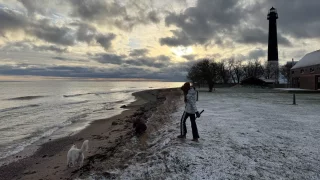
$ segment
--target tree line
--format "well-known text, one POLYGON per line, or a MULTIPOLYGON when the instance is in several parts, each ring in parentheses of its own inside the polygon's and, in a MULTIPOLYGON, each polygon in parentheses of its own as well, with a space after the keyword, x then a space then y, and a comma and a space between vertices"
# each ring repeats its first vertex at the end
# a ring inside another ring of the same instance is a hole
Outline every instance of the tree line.
MULTIPOLYGON (((258 60, 250 61, 244 64, 244 61, 238 60, 232 58, 227 60, 219 62, 212 60, 208 59, 204 59, 193 64, 188 70, 187 78, 193 82, 193 83, 198 82, 205 82, 208 86, 211 93, 215 83, 233 83, 238 84, 244 79, 251 77, 259 78, 264 77, 262 78, 269 79, 274 78, 274 73, 272 73, 271 68, 268 63, 263 64, 258 60)), ((279 71, 287 81, 289 81, 290 71, 291 66, 287 64, 280 67, 279 71)))

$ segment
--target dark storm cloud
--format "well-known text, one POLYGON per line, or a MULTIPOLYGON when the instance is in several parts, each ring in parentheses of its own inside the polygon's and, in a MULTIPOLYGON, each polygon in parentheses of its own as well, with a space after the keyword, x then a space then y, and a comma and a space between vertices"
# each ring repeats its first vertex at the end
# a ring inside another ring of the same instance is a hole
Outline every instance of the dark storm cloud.
POLYGON ((310 0, 306 1, 296 0, 287 1, 283 0, 269 0, 265 2, 264 7, 269 7, 274 6, 277 10, 279 15, 278 24, 278 28, 284 33, 289 34, 297 38, 320 38, 320 18, 319 20, 320 12, 319 10, 320 6, 320 0, 310 0))
MULTIPOLYGON (((256 44, 258 43, 263 44, 267 44, 268 42, 268 34, 267 30, 264 30, 260 28, 247 28, 240 31, 241 34, 242 35, 237 37, 236 41, 240 43, 249 44, 256 44)), ((278 34, 278 43, 287 46, 291 46, 291 42, 285 37, 283 37, 279 32, 278 34)))
POLYGON ((123 30, 130 31, 136 25, 143 24, 156 23, 160 23, 160 18, 158 12, 154 11, 150 11, 146 8, 142 9, 139 5, 139 3, 131 2, 133 5, 130 4, 126 6, 124 6, 116 2, 108 2, 104 0, 96 0, 92 1, 84 0, 71 0, 70 3, 73 9, 72 14, 75 17, 79 17, 84 20, 90 22, 94 21, 95 22, 102 22, 110 24, 115 26, 123 30), (127 8, 130 6, 134 6, 135 8, 128 10, 127 8), (134 13, 129 13, 130 11, 134 11, 134 13))
POLYGON ((161 56, 157 56, 156 59, 162 62, 170 62, 170 57, 163 55, 159 55, 161 56))
POLYGON ((157 12, 155 11, 150 11, 147 16, 150 21, 154 23, 159 23, 161 20, 157 12))
POLYGON ((7 8, 1 8, 0 6, 0 23, 1 23, 0 27, 0 31, 3 35, 6 31, 18 30, 27 26, 29 22, 27 18, 21 13, 19 13, 16 11, 11 10, 7 8))
POLYGON ((158 68, 162 68, 168 66, 170 63, 170 58, 167 56, 162 55, 155 57, 148 57, 144 56, 138 57, 128 57, 123 55, 107 54, 97 54, 92 58, 99 62, 105 64, 127 65, 138 66, 142 66, 158 68))
POLYGON ((78 16, 85 20, 93 21, 102 20, 106 18, 122 16, 126 16, 127 15, 126 8, 115 2, 109 3, 108 3, 104 0, 76 0, 72 0, 70 1, 73 8, 73 14, 74 16, 78 16))
MULTIPOLYGON (((320 22, 319 18, 320 14, 319 8, 320 6, 320 1, 316 0, 300 1, 302 0, 293 0, 289 1, 283 0, 263 0, 260 4, 251 15, 252 20, 254 21, 250 22, 253 26, 262 28, 268 31, 268 25, 267 16, 268 12, 271 7, 275 7, 277 10, 279 18, 277 21, 278 35, 288 35, 294 38, 320 38, 320 22)), ((283 41, 286 45, 285 40, 278 38, 279 42, 283 41)))
MULTIPOLYGON (((266 18, 268 12, 267 5, 268 1, 260 1, 254 2, 249 5, 244 5, 244 1, 230 0, 203 0, 197 2, 196 6, 188 8, 180 14, 174 13, 170 13, 166 16, 165 21, 167 26, 174 25, 180 29, 172 31, 173 35, 174 36, 161 38, 160 45, 177 46, 181 45, 186 46, 197 44, 205 45, 210 44, 212 40, 218 45, 222 46, 231 40, 235 40, 237 42, 245 44, 266 44, 268 39, 268 22, 266 18)), ((287 46, 291 46, 291 43, 285 35, 289 35, 289 31, 280 29, 278 36, 278 43, 287 46)), ((293 19, 288 19, 287 21, 293 22, 293 19)), ((286 1, 287 5, 291 3, 286 1)), ((300 0, 298 4, 301 4, 300 0)))
POLYGON ((147 49, 135 49, 131 51, 129 55, 129 56, 136 57, 143 56, 148 55, 146 54, 150 51, 147 49))
POLYGON ((80 41, 85 42, 89 44, 95 39, 97 32, 96 28, 88 24, 81 23, 79 24, 71 24, 77 26, 78 26, 78 30, 76 36, 77 34, 77 39, 80 41))
MULTIPOLYGON (((186 33, 181 31, 173 30, 174 31, 170 31, 175 35, 171 37, 162 38, 160 39, 160 43, 161 45, 176 46, 180 46, 180 45, 184 46, 188 46, 194 44, 194 42, 186 33)), ((207 41, 204 39, 202 39, 202 41, 207 41)))
POLYGON ((78 29, 76 30, 73 29, 69 27, 64 26, 60 27, 54 25, 48 20, 43 20, 33 25, 32 29, 31 27, 28 32, 42 40, 56 44, 68 46, 72 46, 76 44, 78 42, 84 42, 88 44, 89 46, 94 40, 106 50, 110 48, 112 45, 112 40, 114 40, 116 36, 116 35, 112 33, 104 34, 98 32, 94 27, 87 24, 80 24, 78 29))
POLYGON ((251 51, 248 53, 248 59, 258 59, 262 57, 265 57, 267 53, 266 54, 266 50, 260 49, 256 49, 251 51))
MULTIPOLYGON (((111 33, 101 33, 97 31, 94 27, 88 24, 82 23, 58 26, 52 19, 44 18, 38 20, 33 17, 26 18, 28 17, 20 11, 11 9, 4 6, 0 8, 0 36, 6 37, 6 33, 19 30, 25 32, 29 35, 35 37, 39 39, 56 45, 69 46, 74 46, 78 42, 84 42, 90 45, 92 41, 102 46, 106 50, 111 47, 112 43, 116 36, 115 34, 111 33)), ((30 13, 38 12, 40 7, 43 6, 43 1, 31 1, 21 1, 21 3, 27 8, 30 13)), ((54 51, 61 52, 58 48, 53 48, 53 45, 49 47, 54 51)))
POLYGON ((111 43, 114 38, 115 40, 116 35, 112 33, 108 33, 110 34, 102 35, 102 34, 97 36, 96 39, 97 42, 106 50, 110 48, 112 44, 111 43))
POLYGON ((167 26, 174 25, 181 29, 173 32, 175 36, 160 39, 160 44, 165 44, 171 46, 183 45, 184 46, 194 44, 204 44, 208 42, 216 36, 222 33, 227 30, 230 31, 241 22, 239 21, 244 18, 246 14, 242 12, 243 10, 238 5, 237 0, 203 0, 197 2, 196 7, 192 7, 188 8, 182 13, 178 14, 174 13, 170 13, 165 19, 166 24, 167 26))
POLYGON ((32 22, 29 18, 28 20, 25 15, 17 11, 10 10, 9 8, 0 8, 0 24, 1 22, 0 31, 3 35, 4 34, 8 31, 16 30, 20 30, 25 31, 29 34, 45 41, 56 44, 61 45, 74 45, 75 43, 75 39, 72 34, 72 30, 70 28, 66 27, 59 27, 52 25, 48 19, 44 19, 39 21, 32 22))
POLYGON ((76 42, 76 38, 74 34, 72 29, 64 26, 60 27, 53 25, 48 19, 44 19, 32 24, 28 30, 27 32, 32 35, 38 38, 51 43, 68 46, 74 45, 76 42))
POLYGON ((241 32, 241 36, 238 37, 237 41, 241 43, 253 43, 251 44, 260 43, 266 43, 268 40, 268 36, 267 32, 262 29, 258 28, 253 28, 249 29, 246 29, 241 32))
POLYGON ((27 10, 29 15, 32 15, 36 12, 41 14, 45 14, 46 13, 46 9, 47 9, 45 5, 45 2, 47 1, 39 0, 18 0, 27 10))
POLYGON ((93 57, 93 58, 99 62, 105 64, 115 64, 119 65, 123 63, 123 62, 126 57, 127 56, 122 55, 110 54, 98 54, 93 57))
POLYGON ((290 41, 285 37, 278 33, 278 37, 277 35, 278 40, 278 44, 281 44, 287 46, 292 46, 292 45, 291 41, 290 41))
POLYGON ((78 24, 75 23, 71 25, 78 26, 78 29, 76 34, 77 38, 77 40, 81 42, 86 42, 89 46, 92 42, 96 42, 102 46, 105 50, 109 49, 112 45, 112 39, 113 41, 116 37, 116 35, 112 33, 105 34, 99 33, 95 27, 89 24, 82 23, 78 24))
MULTIPOLYGON (((79 42, 84 42, 90 45, 93 41, 97 43, 102 46, 106 50, 110 48, 112 44, 112 40, 115 40, 116 35, 112 33, 101 33, 96 30, 93 26, 84 23, 78 24, 78 29, 66 26, 58 26, 53 22, 49 19, 36 20, 32 20, 27 19, 24 15, 15 11, 5 8, 0 8, 0 24, 1 22, 0 31, 0 35, 6 37, 6 32, 10 31, 19 30, 24 31, 28 34, 44 41, 49 42, 53 44, 66 46, 72 46, 79 42)), ((49 50, 60 52, 64 52, 66 50, 58 48, 55 48, 55 45, 46 47, 49 50)), ((45 47, 42 48, 46 49, 45 47)))
POLYGON ((181 56, 184 58, 190 61, 196 60, 194 59, 198 56, 196 55, 183 55, 185 56, 181 56))

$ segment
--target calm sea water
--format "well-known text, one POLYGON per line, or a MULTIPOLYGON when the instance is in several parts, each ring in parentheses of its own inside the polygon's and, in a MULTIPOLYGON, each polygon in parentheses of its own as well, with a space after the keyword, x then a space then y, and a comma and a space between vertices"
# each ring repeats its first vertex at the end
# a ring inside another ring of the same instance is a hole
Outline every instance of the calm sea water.
POLYGON ((14 82, 0 82, 0 159, 16 153, 22 150, 27 146, 40 140, 46 138, 67 136, 82 129, 92 121, 113 116, 122 112, 121 105, 130 103, 135 100, 131 93, 143 90, 161 88, 180 87, 182 83, 172 82, 120 81, 72 81, 50 80, 48 81, 14 82))

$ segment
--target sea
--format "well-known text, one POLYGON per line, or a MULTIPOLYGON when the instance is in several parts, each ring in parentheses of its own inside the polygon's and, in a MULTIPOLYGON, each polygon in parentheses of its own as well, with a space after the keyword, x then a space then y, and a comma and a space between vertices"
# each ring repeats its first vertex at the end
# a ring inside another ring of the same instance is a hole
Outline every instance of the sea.
POLYGON ((95 80, 38 80, 36 81, 4 82, 0 82, 0 160, 17 153, 23 150, 24 148, 45 138, 57 138, 71 135, 79 131, 87 126, 93 121, 110 117, 121 113, 124 109, 120 108, 121 105, 125 105, 136 100, 132 93, 144 90, 152 89, 180 87, 183 83, 179 82, 143 81, 115 80, 93 81, 95 80))

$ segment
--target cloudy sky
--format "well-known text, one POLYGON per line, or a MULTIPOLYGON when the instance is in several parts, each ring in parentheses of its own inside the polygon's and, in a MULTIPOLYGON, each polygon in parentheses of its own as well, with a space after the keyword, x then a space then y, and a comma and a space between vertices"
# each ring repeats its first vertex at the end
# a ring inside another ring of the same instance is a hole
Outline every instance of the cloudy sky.
POLYGON ((248 61, 255 59, 266 60, 267 56, 268 22, 267 18, 268 10, 273 6, 277 8, 279 16, 278 22, 279 63, 283 64, 293 58, 298 60, 307 53, 319 49, 320 31, 320 0, 314 0, 190 0, 46 0, 0 0, 0 80, 6 77, 27 76, 81 77, 102 78, 144 78, 163 79, 175 81, 184 80, 186 68, 196 61, 203 58, 210 58, 220 62, 232 58, 248 61))

